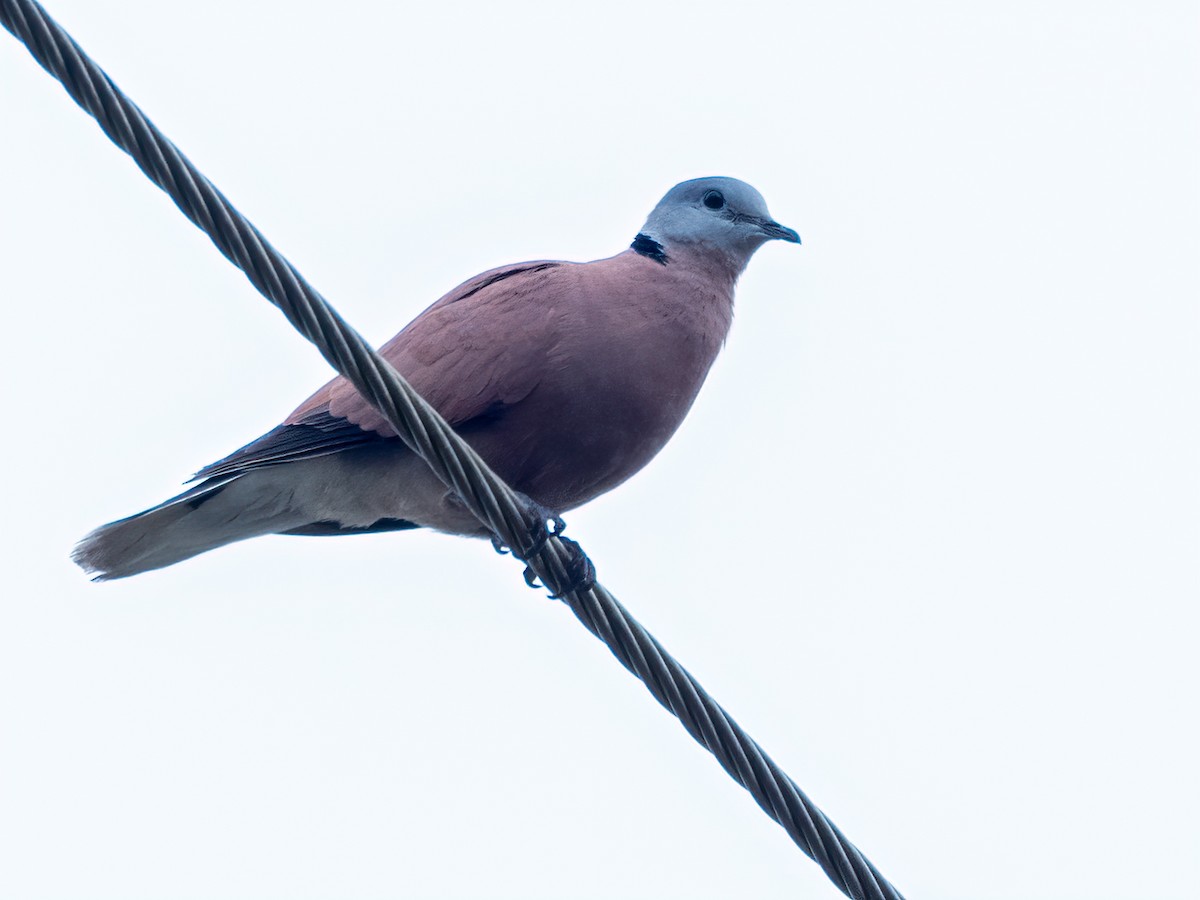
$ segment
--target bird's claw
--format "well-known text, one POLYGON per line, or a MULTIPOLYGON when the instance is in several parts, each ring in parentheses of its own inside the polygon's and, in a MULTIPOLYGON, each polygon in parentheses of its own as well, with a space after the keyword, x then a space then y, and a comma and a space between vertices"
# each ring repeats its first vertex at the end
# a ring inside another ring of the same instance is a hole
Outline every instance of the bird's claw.
POLYGON ((560 537, 560 541, 568 551, 568 557, 566 565, 566 571, 569 578, 568 586, 559 592, 550 594, 550 599, 561 599, 570 594, 585 592, 596 585, 596 570, 594 564, 576 541, 565 537, 560 537))
POLYGON ((529 528, 530 545, 521 552, 517 552, 493 533, 490 538, 494 551, 502 555, 511 554, 523 561, 528 561, 541 552, 551 536, 559 536, 565 531, 566 523, 562 517, 526 498, 530 507, 531 517, 535 523, 529 528))
MULTIPOLYGON (((571 539, 556 534, 568 553, 565 569, 568 580, 567 586, 558 592, 553 592, 548 595, 550 599, 561 599, 570 594, 589 590, 596 584, 596 570, 594 565, 578 543, 571 539)), ((527 566, 523 574, 527 585, 532 588, 549 587, 539 582, 539 577, 531 566, 527 566)))
POLYGON ((561 516, 526 496, 521 495, 527 522, 531 523, 528 530, 529 545, 518 551, 495 535, 490 536, 493 547, 500 554, 510 554, 526 563, 523 576, 528 586, 532 588, 542 587, 537 574, 530 563, 539 556, 551 538, 557 538, 567 551, 565 569, 569 584, 564 590, 548 595, 553 599, 560 599, 568 594, 588 589, 595 584, 595 567, 576 542, 564 536, 566 522, 561 516))
POLYGON ((532 567, 526 566, 523 572, 523 576, 527 586, 533 589, 537 589, 539 586, 538 578, 532 567))
POLYGON ((560 536, 565 530, 566 524, 563 518, 552 510, 524 495, 519 493, 525 519, 528 524, 528 545, 522 548, 509 547, 496 536, 492 535, 492 544, 498 553, 511 553, 517 558, 527 562, 540 554, 551 537, 560 536))

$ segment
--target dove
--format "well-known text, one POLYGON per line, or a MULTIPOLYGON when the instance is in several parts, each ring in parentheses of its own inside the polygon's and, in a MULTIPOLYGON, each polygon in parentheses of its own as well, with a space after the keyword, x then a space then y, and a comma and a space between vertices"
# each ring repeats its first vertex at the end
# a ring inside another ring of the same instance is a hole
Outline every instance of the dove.
MULTIPOLYGON (((773 220, 759 191, 730 177, 707 177, 678 183, 656 205, 627 250, 592 262, 535 261, 503 266, 475 276, 433 303, 379 351, 508 484, 553 515, 576 508, 630 478, 656 455, 683 422, 730 331, 736 283, 754 253, 768 241, 801 242, 797 232, 773 220)), ((466 536, 488 536, 487 530, 344 377, 323 385, 277 427, 192 476, 193 487, 155 507, 97 528, 82 539, 73 552, 74 561, 97 580, 122 578, 171 565, 227 544, 264 535, 348 535, 425 528, 466 536)))

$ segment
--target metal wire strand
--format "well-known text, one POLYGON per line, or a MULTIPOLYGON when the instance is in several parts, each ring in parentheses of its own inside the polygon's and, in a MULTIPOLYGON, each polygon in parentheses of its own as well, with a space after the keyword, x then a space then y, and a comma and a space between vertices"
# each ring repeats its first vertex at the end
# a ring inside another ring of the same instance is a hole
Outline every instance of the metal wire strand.
MULTIPOLYGON (((383 415, 402 438, 506 547, 526 547, 530 525, 522 501, 450 427, 346 322, 111 81, 56 22, 33 0, 0 0, 0 16, 6 28, 25 45, 40 65, 60 81, 73 99, 94 117, 109 138, 129 154, 140 167, 283 314, 383 415)), ((665 649, 599 583, 563 596, 570 609, 686 728, 787 832, 804 853, 816 861, 839 889, 856 900, 901 900, 901 895, 665 649)), ((569 550, 553 535, 529 563, 542 582, 556 594, 571 586, 569 550)))

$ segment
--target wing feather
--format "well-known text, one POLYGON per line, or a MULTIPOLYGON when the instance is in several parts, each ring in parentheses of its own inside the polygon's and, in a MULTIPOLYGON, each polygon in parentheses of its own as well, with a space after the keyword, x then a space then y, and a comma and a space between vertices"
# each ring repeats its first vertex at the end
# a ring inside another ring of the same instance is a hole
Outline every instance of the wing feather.
MULTIPOLYGON (((546 367, 541 364, 554 345, 553 297, 569 285, 563 276, 574 264, 554 262, 532 262, 494 269, 469 280, 438 300, 380 349, 381 354, 456 428, 476 419, 498 417, 506 407, 521 401, 534 390, 546 367), (533 296, 547 309, 531 306, 533 296)), ((400 442, 393 429, 347 380, 339 376, 319 389, 276 428, 228 456, 200 470, 191 480, 231 477, 253 469, 318 457, 372 444, 400 442)))

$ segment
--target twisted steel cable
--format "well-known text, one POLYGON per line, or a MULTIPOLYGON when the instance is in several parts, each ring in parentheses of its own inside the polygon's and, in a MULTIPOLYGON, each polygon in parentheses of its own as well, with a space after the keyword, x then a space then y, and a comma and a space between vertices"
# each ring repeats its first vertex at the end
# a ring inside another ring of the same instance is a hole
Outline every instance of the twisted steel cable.
POLYGON ((386 418, 398 434, 499 540, 526 560, 532 570, 652 693, 749 793, 846 895, 857 900, 902 900, 902 896, 676 660, 597 582, 581 586, 571 563, 578 558, 578 546, 557 534, 532 539, 529 503, 504 483, 386 361, 382 359, 145 116, 35 0, 0 0, 0 21, 26 46, 39 64, 60 81, 70 95, 137 164, 287 318, 386 418))

